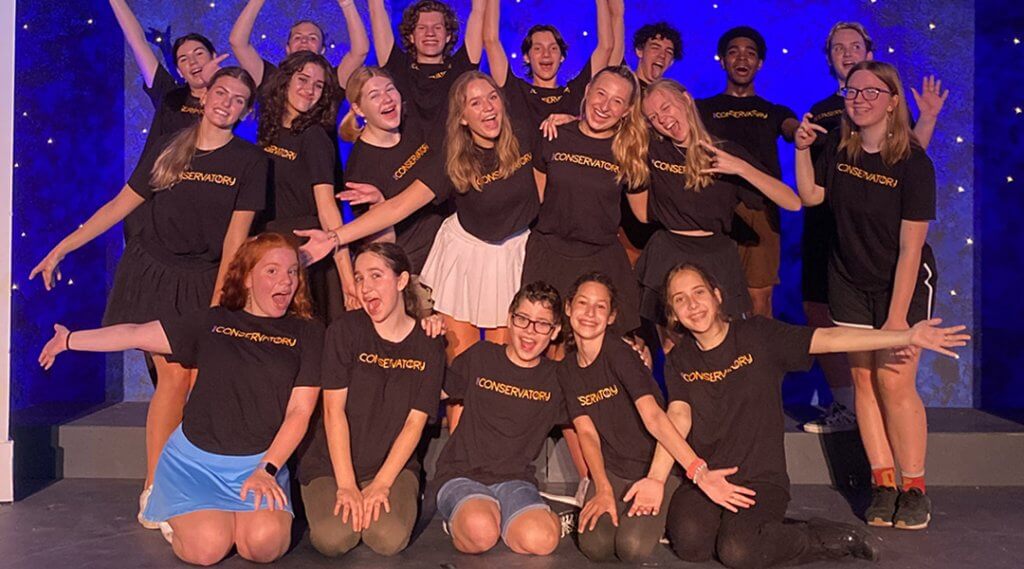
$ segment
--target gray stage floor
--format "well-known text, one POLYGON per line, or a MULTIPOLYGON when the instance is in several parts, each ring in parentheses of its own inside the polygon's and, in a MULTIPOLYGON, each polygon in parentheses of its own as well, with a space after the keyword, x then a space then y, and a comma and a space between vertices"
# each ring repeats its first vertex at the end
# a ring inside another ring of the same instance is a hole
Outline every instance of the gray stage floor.
MULTIPOLYGON (((140 569, 181 566, 158 532, 143 530, 134 520, 139 481, 78 479, 61 481, 16 504, 0 506, 0 567, 7 569, 70 568, 79 569, 117 567, 140 569)), ((890 530, 876 532, 884 540, 884 559, 879 568, 1020 568, 1024 559, 1024 488, 959 488, 937 487, 930 490, 935 506, 932 527, 922 532, 890 530)), ((274 567, 288 568, 309 567, 459 569, 583 567, 599 565, 588 563, 568 538, 551 558, 527 558, 515 555, 502 546, 486 555, 475 557, 456 553, 435 519, 430 528, 400 556, 385 560, 360 547, 342 559, 325 559, 314 551, 305 537, 274 567)), ((854 522, 855 518, 846 500, 838 493, 823 486, 797 486, 789 514, 797 519, 818 516, 854 522)), ((668 549, 663 549, 643 567, 697 567, 676 560, 668 549)), ((252 567, 238 557, 230 557, 218 567, 252 567)), ((843 566, 870 567, 874 565, 862 562, 843 566)), ((822 563, 807 567, 826 568, 837 564, 822 563)), ((713 562, 699 567, 721 567, 713 562)))

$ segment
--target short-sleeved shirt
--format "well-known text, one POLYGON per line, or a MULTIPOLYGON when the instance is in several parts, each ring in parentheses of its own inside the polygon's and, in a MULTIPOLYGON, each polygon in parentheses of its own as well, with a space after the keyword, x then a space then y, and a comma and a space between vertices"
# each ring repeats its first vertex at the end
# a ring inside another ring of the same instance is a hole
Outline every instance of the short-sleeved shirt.
MULTIPOLYGON (((372 145, 361 138, 354 143, 349 155, 345 176, 346 182, 368 183, 378 188, 386 199, 392 199, 418 180, 435 191, 448 183, 442 167, 432 167, 430 163, 434 156, 441 156, 440 148, 425 139, 416 128, 404 123, 402 137, 398 144, 389 148, 372 145)), ((422 269, 437 232, 446 214, 446 209, 442 203, 430 203, 395 225, 396 241, 408 255, 414 274, 418 274, 422 269)))
POLYGON ((575 353, 570 353, 559 365, 559 379, 567 404, 568 413, 572 419, 586 415, 592 420, 599 435, 606 469, 614 475, 627 480, 637 480, 646 476, 655 450, 656 441, 645 428, 634 401, 649 395, 653 396, 660 406, 662 402, 661 393, 650 372, 633 349, 615 335, 606 335, 597 358, 588 367, 580 367, 575 353))
POLYGON ((749 319, 732 321, 722 344, 703 352, 692 338, 683 339, 666 357, 665 381, 670 401, 682 401, 690 404, 692 421, 688 441, 698 455, 707 461, 710 469, 738 467, 739 471, 729 478, 735 484, 769 483, 788 491, 789 483, 786 467, 781 385, 786 372, 808 370, 814 361, 809 352, 814 329, 792 325, 758 316, 749 319))
POLYGON ((709 132, 716 137, 737 143, 745 148, 764 166, 773 177, 781 179, 782 175, 778 152, 777 140, 782 134, 782 125, 786 119, 797 119, 795 112, 785 106, 772 103, 759 96, 739 97, 731 96, 724 93, 696 101, 702 119, 709 132))
POLYGON ((891 166, 886 165, 880 153, 863 152, 857 161, 849 159, 845 150, 839 151, 840 131, 833 131, 822 154, 815 165, 815 183, 825 188, 825 198, 834 216, 836 226, 830 263, 843 277, 863 291, 881 291, 891 288, 899 255, 901 221, 933 221, 936 216, 936 187, 934 165, 923 149, 914 144, 909 157, 891 166))
POLYGON ((438 459, 435 479, 440 482, 459 477, 466 477, 487 485, 514 480, 522 480, 536 484, 534 461, 544 446, 548 434, 554 426, 568 422, 565 403, 557 378, 555 362, 542 358, 534 368, 522 368, 513 363, 506 354, 506 347, 483 341, 472 346, 452 362, 445 379, 445 390, 452 399, 462 401, 464 408, 457 427, 445 445, 438 459))
POLYGON ((396 41, 393 46, 387 62, 383 67, 393 75, 395 84, 407 105, 407 111, 418 123, 434 125, 443 129, 448 111, 448 96, 454 82, 465 72, 478 69, 479 65, 471 62, 464 45, 441 64, 420 64, 402 49, 396 41))
POLYGON ((223 243, 233 211, 260 211, 264 209, 267 197, 268 160, 260 148, 237 137, 232 138, 228 143, 212 151, 197 150, 190 166, 182 175, 178 182, 166 189, 155 190, 150 183, 152 168, 169 137, 157 144, 142 158, 128 181, 129 187, 148 202, 148 218, 140 236, 143 246, 152 251, 166 252, 179 257, 192 257, 211 262, 219 262, 223 243))
POLYGON ((160 139, 193 125, 201 119, 203 112, 200 100, 193 95, 189 86, 178 84, 167 70, 162 66, 157 66, 152 85, 143 87, 144 91, 149 97, 154 107, 155 111, 151 125, 148 131, 146 143, 143 150, 143 155, 160 139))
POLYGON ((318 322, 291 316, 276 318, 256 316, 244 311, 216 307, 160 321, 172 349, 168 360, 198 369, 197 380, 184 409, 182 430, 190 442, 205 451, 223 455, 242 456, 260 454, 268 449, 282 424, 293 387, 319 387, 323 328, 318 322))
MULTIPOLYGON (((679 231, 701 230, 721 234, 730 232, 735 206, 741 202, 754 209, 760 209, 762 204, 761 193, 745 180, 736 175, 714 175, 709 186, 697 190, 687 185, 685 170, 687 149, 676 146, 671 140, 652 135, 649 150, 649 159, 651 178, 648 201, 649 216, 670 230, 679 231)), ((718 147, 760 168, 760 164, 742 146, 725 140, 718 147)))
POLYGON ((551 141, 542 138, 533 166, 547 176, 544 200, 536 227, 538 232, 557 236, 567 241, 599 246, 607 246, 617 242, 617 234, 621 219, 620 202, 625 186, 615 181, 620 168, 612 151, 613 138, 599 139, 584 135, 578 120, 559 127, 558 137, 551 141))
MULTIPOLYGON (((363 310, 347 313, 330 325, 325 338, 322 369, 323 390, 347 389, 345 412, 348 424, 352 462, 357 482, 371 480, 384 464, 411 411, 418 410, 427 414, 431 420, 437 417, 446 365, 443 338, 428 338, 417 322, 407 337, 398 342, 389 342, 377 334, 369 317, 363 310)), ((325 427, 321 417, 311 432, 312 442, 302 457, 299 468, 301 481, 306 485, 315 478, 334 475, 327 444, 325 427)), ((421 466, 414 452, 403 468, 419 473, 421 466)))
POLYGON ((513 115, 535 129, 551 114, 567 114, 575 116, 579 115, 584 93, 593 73, 589 60, 583 69, 563 87, 548 88, 535 86, 525 79, 514 75, 510 69, 503 89, 513 115))
MULTIPOLYGON (((461 226, 472 235, 486 242, 500 242, 527 229, 537 216, 541 206, 535 178, 531 166, 535 159, 534 149, 535 139, 533 131, 521 122, 513 122, 513 129, 519 144, 519 156, 513 172, 509 177, 501 178, 498 171, 499 164, 496 149, 475 148, 484 173, 480 182, 480 190, 471 187, 466 192, 457 192, 446 175, 442 185, 434 191, 438 201, 452 200, 461 226)), ((444 153, 434 158, 433 169, 443 168, 444 153)))
POLYGON ((281 128, 272 143, 262 148, 270 159, 271 179, 273 184, 270 196, 274 220, 308 218, 307 228, 319 228, 318 213, 313 190, 314 185, 328 184, 333 186, 336 166, 336 154, 334 145, 323 126, 314 125, 297 134, 290 129, 281 128))

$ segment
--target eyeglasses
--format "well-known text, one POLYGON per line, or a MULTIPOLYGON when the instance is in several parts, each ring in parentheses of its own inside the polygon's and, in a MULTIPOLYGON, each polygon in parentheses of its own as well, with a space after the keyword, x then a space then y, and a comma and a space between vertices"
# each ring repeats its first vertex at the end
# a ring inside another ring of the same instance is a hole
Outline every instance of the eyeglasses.
POLYGON ((887 90, 875 88, 870 88, 860 89, 848 87, 841 89, 840 93, 847 101, 855 101, 859 93, 863 96, 864 100, 869 101, 877 100, 882 93, 891 95, 893 93, 887 90))
POLYGON ((513 313, 511 319, 513 326, 522 329, 527 329, 532 325, 533 329, 536 333, 544 335, 548 334, 554 330, 555 324, 547 321, 539 320, 532 320, 525 315, 520 313, 513 313))

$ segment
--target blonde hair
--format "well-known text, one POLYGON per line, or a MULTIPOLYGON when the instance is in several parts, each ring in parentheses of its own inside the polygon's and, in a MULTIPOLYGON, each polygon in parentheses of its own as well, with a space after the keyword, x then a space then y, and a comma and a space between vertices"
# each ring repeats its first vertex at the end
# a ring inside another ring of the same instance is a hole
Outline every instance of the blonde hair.
MULTIPOLYGON (((648 87, 644 96, 645 99, 656 91, 661 91, 667 96, 673 98, 678 105, 683 108, 687 121, 687 145, 683 170, 686 183, 686 188, 698 192, 713 183, 714 175, 703 171, 712 167, 713 155, 702 143, 711 145, 716 143, 703 124, 693 98, 685 86, 674 80, 661 78, 651 83, 648 87)), ((659 132, 658 137, 664 138, 659 132)))
POLYGON ((628 102, 629 110, 618 122, 612 146, 612 151, 619 169, 616 178, 616 183, 625 185, 630 189, 638 189, 646 186, 650 178, 650 173, 647 162, 649 145, 648 130, 640 102, 640 84, 633 72, 625 65, 606 67, 591 78, 582 103, 582 120, 586 120, 585 113, 590 89, 603 74, 610 74, 628 82, 633 88, 628 102))
POLYGON ((446 125, 446 145, 445 168, 448 176, 458 193, 466 193, 471 189, 482 191, 483 177, 490 172, 483 172, 483 153, 474 142, 470 128, 461 122, 469 84, 476 80, 484 80, 496 91, 501 99, 503 109, 500 132, 494 145, 498 161, 496 173, 498 179, 506 179, 515 173, 518 168, 520 159, 520 148, 509 118, 508 104, 501 90, 492 77, 477 71, 470 71, 461 75, 452 86, 449 98, 449 112, 446 125))
MULTIPOLYGON (((889 63, 867 60, 854 65, 847 76, 847 82, 858 71, 867 71, 882 81, 891 92, 891 96, 895 98, 895 108, 886 116, 886 136, 882 142, 880 152, 883 161, 888 167, 910 157, 911 147, 920 145, 910 126, 910 116, 902 83, 897 69, 889 63)), ((847 157, 854 162, 859 161, 862 151, 862 140, 859 127, 851 120, 848 114, 844 113, 842 117, 840 151, 845 151, 847 157)))
MULTIPOLYGON (((191 163, 195 155, 202 119, 195 124, 182 130, 173 137, 159 154, 152 168, 149 182, 155 191, 167 189, 177 183, 180 179, 182 174, 191 167, 191 163)), ((225 67, 216 72, 209 83, 208 91, 212 90, 218 80, 223 77, 232 77, 242 82, 250 90, 246 105, 246 111, 251 109, 257 93, 255 84, 249 73, 239 67, 225 67)))
POLYGON ((836 71, 833 66, 831 55, 832 43, 836 34, 840 31, 845 30, 852 30, 859 34, 863 39, 866 53, 871 53, 873 50, 873 41, 866 29, 861 23, 840 21, 834 24, 829 32, 825 42, 824 51, 829 68, 830 74, 838 78, 836 71))
MULTIPOLYGON (((388 71, 376 66, 361 66, 350 75, 345 87, 346 97, 349 103, 349 109, 339 125, 339 137, 346 142, 355 142, 362 133, 365 127, 359 124, 358 117, 353 107, 361 104, 362 89, 366 82, 375 77, 383 77, 394 82, 393 76, 388 71)), ((404 100, 402 109, 404 110, 404 100)))

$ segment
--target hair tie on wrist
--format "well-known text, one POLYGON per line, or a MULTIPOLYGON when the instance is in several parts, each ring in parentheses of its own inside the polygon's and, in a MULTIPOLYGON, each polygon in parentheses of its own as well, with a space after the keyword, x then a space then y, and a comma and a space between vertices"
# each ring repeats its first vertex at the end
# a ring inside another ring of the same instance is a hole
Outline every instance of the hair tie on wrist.
POLYGON ((706 468, 708 463, 699 457, 697 457, 687 466, 686 473, 687 478, 694 481, 696 484, 695 477, 698 472, 702 467, 706 468))
POLYGON ((70 338, 73 333, 73 331, 69 331, 67 337, 66 335, 65 344, 65 350, 67 351, 71 351, 70 344, 70 338))

